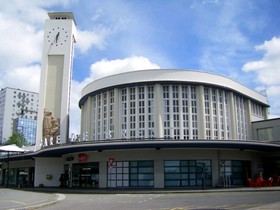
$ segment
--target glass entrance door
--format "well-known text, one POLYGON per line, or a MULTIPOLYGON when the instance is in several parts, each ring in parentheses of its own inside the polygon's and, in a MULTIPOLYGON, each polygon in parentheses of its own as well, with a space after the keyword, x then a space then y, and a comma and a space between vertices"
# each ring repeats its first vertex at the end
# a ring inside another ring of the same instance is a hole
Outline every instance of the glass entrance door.
POLYGON ((221 182, 224 187, 229 187, 232 185, 237 185, 241 186, 247 184, 247 180, 250 176, 251 178, 251 162, 249 161, 235 160, 221 160, 220 162, 221 182))
POLYGON ((97 162, 91 162, 93 163, 74 164, 73 163, 72 174, 72 185, 73 187, 86 188, 93 188, 98 187, 99 181, 99 163, 97 162))

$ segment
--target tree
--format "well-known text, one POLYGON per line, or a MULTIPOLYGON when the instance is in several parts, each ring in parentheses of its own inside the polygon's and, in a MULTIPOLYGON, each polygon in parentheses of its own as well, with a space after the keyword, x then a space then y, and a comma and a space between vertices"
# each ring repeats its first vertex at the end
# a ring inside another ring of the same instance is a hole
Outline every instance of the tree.
POLYGON ((19 147, 26 146, 28 146, 29 145, 25 138, 24 137, 22 133, 16 132, 17 133, 13 133, 5 143, 6 145, 15 144, 19 147))

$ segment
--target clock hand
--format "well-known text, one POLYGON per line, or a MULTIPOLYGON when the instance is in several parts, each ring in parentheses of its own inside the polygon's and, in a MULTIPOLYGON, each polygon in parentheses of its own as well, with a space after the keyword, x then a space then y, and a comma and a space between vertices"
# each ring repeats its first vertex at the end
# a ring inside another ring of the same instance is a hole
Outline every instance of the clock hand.
POLYGON ((55 39, 56 40, 56 44, 57 43, 60 32, 58 32, 55 39))

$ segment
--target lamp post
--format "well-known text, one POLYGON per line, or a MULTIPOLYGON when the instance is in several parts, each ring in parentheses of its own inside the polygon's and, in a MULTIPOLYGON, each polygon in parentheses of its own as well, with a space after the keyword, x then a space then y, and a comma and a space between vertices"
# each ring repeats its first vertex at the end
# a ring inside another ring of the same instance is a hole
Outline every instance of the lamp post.
POLYGON ((202 189, 206 190, 205 189, 205 183, 206 185, 205 180, 205 174, 206 176, 205 171, 205 163, 202 163, 202 189))

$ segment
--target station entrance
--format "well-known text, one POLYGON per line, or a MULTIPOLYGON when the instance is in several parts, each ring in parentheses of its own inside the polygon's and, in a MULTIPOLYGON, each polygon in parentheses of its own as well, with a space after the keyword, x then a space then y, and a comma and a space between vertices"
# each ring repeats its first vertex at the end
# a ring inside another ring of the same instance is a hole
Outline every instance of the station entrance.
POLYGON ((83 188, 98 188, 99 184, 99 163, 97 162, 93 162, 89 163, 85 163, 73 164, 72 169, 72 187, 83 188))

